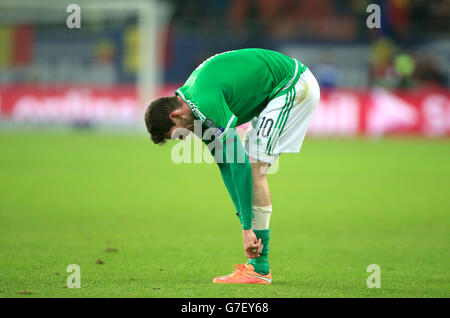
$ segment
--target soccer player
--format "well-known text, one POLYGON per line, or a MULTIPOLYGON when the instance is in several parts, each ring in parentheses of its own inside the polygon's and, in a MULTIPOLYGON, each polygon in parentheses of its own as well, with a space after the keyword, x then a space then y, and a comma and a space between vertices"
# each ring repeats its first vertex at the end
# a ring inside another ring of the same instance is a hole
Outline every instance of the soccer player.
POLYGON ((240 49, 211 56, 195 69, 183 86, 176 90, 175 96, 159 98, 151 103, 146 110, 145 117, 146 126, 154 143, 161 144, 167 139, 183 139, 192 131, 206 143, 216 161, 241 223, 244 252, 248 260, 247 264, 235 265, 236 269, 230 275, 213 278, 214 283, 270 284, 272 280, 268 257, 270 234, 269 223, 272 210, 272 204, 269 187, 266 177, 268 168, 272 165, 280 153, 298 153, 300 149, 310 121, 320 98, 320 91, 318 83, 308 68, 299 61, 275 51, 260 49, 240 49), (247 122, 251 122, 245 136, 245 151, 234 128, 247 122), (195 121, 200 122, 201 130, 195 129, 195 121))

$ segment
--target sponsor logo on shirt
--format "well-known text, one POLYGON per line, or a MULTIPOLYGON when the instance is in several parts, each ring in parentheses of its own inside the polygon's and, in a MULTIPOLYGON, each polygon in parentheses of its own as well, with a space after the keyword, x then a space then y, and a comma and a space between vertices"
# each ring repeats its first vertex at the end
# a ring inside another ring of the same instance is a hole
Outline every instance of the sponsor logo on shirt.
POLYGON ((220 127, 217 127, 216 133, 219 135, 223 134, 225 130, 222 126, 218 126, 220 127))

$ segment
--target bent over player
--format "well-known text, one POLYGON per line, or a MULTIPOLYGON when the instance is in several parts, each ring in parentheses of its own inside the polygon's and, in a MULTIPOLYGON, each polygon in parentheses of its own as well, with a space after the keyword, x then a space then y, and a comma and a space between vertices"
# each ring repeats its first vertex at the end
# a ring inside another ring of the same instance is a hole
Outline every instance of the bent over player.
POLYGON ((206 143, 216 161, 241 223, 244 250, 248 263, 236 265, 236 269, 229 275, 214 278, 213 283, 225 283, 270 284, 272 280, 268 257, 270 234, 269 223, 272 210, 272 203, 266 175, 267 170, 281 153, 295 153, 299 152, 309 124, 320 97, 319 85, 310 70, 299 61, 274 51, 261 49, 243 49, 221 53, 209 58, 196 68, 183 86, 176 90, 175 96, 159 98, 151 103, 146 110, 145 117, 146 126, 154 143, 161 144, 167 139, 183 139, 192 131, 206 143), (245 136, 245 151, 234 128, 247 122, 251 122, 245 136), (201 122, 200 134, 194 126, 196 120, 201 122))

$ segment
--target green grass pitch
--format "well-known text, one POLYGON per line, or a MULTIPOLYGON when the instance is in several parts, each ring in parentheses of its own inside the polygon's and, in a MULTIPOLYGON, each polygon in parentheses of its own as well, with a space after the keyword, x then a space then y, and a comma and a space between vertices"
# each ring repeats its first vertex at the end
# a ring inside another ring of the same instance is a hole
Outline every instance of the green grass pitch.
POLYGON ((284 155, 281 159, 279 173, 269 176, 274 209, 271 221, 270 259, 273 278, 273 285, 216 285, 211 282, 214 276, 229 274, 233 264, 245 262, 242 246, 240 225, 215 164, 174 164, 170 157, 172 142, 164 147, 154 146, 146 136, 84 132, 26 132, 0 131, 0 297, 351 297, 450 297, 450 140, 399 139, 305 140, 301 154, 284 155), (78 264, 81 269, 81 289, 65 288, 68 264, 78 264), (381 269, 381 288, 369 289, 366 284, 368 264, 378 264, 381 269))

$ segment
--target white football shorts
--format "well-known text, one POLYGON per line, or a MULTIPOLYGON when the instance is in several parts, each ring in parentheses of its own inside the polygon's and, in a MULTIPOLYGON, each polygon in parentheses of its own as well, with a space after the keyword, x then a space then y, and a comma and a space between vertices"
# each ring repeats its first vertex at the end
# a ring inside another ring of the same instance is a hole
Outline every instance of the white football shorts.
POLYGON ((245 149, 247 154, 251 159, 255 159, 272 165, 280 153, 299 153, 313 114, 318 105, 320 97, 320 89, 316 79, 309 69, 307 68, 300 76, 295 86, 284 94, 271 100, 259 115, 252 120, 245 135, 245 149))

